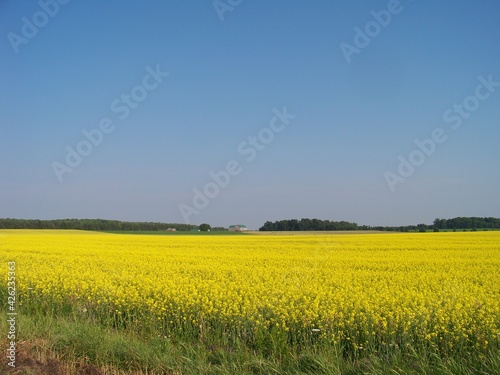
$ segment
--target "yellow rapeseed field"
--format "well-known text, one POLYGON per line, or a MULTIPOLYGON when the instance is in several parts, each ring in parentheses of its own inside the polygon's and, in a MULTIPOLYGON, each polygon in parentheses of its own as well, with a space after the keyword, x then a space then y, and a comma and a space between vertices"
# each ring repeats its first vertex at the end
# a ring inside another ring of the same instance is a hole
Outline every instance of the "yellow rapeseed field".
POLYGON ((410 345, 421 345, 441 351, 481 351, 500 347, 500 232, 384 234, 263 236, 124 235, 73 231, 40 231, 0 230, 1 278, 0 290, 5 290, 7 283, 7 261, 15 261, 19 308, 43 309, 56 314, 65 311, 130 329, 147 329, 167 335, 183 332, 200 336, 213 332, 236 334, 257 345, 266 334, 283 337, 290 342, 335 342, 353 350, 410 345))

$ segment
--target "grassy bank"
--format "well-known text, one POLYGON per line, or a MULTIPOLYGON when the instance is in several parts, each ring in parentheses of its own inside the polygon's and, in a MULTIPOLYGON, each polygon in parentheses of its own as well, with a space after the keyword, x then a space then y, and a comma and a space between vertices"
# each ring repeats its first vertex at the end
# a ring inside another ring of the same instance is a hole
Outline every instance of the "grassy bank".
MULTIPOLYGON (((499 374, 500 362, 498 352, 483 353, 477 356, 464 353, 444 357, 420 347, 393 348, 389 350, 348 355, 342 347, 329 345, 289 346, 284 351, 277 342, 268 341, 269 348, 250 349, 243 340, 207 336, 196 340, 181 337, 149 335, 107 327, 89 319, 69 315, 57 317, 43 314, 26 315, 21 312, 17 318, 18 336, 16 369, 10 369, 3 359, 0 369, 0 373, 37 374, 166 374, 386 374, 390 373, 405 374, 499 374)), ((0 325, 1 331, 6 332, 8 323, 2 318, 0 325)), ((6 341, 2 340, 1 351, 6 351, 6 341)), ((2 310, 1 315, 6 316, 7 312, 2 310)))

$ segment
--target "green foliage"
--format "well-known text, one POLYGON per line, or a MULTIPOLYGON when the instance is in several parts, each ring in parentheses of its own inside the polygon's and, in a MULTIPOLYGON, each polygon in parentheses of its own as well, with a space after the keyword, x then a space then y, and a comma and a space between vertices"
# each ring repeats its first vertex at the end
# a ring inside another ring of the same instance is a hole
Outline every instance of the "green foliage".
POLYGON ((423 224, 418 224, 417 227, 418 231, 421 232, 426 232, 427 228, 427 225, 423 224))
MULTIPOLYGON (((151 334, 139 333, 132 330, 113 329, 87 318, 73 316, 45 315, 41 311, 28 314, 20 313, 18 317, 19 327, 19 342, 25 346, 31 344, 33 357, 41 358, 43 362, 55 357, 73 369, 73 373, 84 364, 97 366, 92 374, 105 373, 115 375, 124 373, 147 374, 289 374, 445 374, 450 375, 490 374, 499 373, 500 359, 496 350, 479 354, 465 351, 442 356, 423 346, 418 345, 377 351, 368 349, 364 352, 358 351, 357 355, 346 355, 342 347, 328 343, 313 345, 283 345, 280 331, 266 330, 262 348, 248 348, 242 338, 227 339, 229 332, 214 330, 211 336, 194 338, 189 335, 182 336, 156 332, 151 334), (107 370, 98 373, 98 368, 107 370)), ((0 323, 0 330, 6 333, 7 323, 4 318, 0 323)), ((0 373, 7 371, 3 362, 0 366, 0 373)), ((1 315, 6 316, 6 310, 0 310, 1 315)))
POLYGON ((211 230, 211 226, 209 224, 205 223, 204 223, 199 226, 200 231, 206 232, 211 230))
POLYGON ((458 217, 451 219, 435 219, 432 225, 423 224, 402 226, 397 227, 391 226, 373 226, 361 225, 344 221, 334 221, 304 218, 300 220, 293 219, 291 220, 284 220, 272 222, 267 221, 258 231, 324 231, 367 230, 392 231, 406 232, 413 231, 425 232, 429 230, 439 231, 440 229, 457 231, 455 229, 485 229, 496 230, 500 229, 500 219, 491 217, 458 217))
POLYGON ((491 217, 457 217, 452 219, 435 219, 433 225, 434 228, 443 229, 475 229, 479 228, 488 229, 500 229, 500 219, 491 217))
POLYGON ((357 224, 344 221, 338 221, 340 222, 325 220, 303 218, 300 221, 295 219, 289 220, 283 220, 274 222, 267 221, 258 231, 324 231, 343 230, 341 231, 350 230, 355 230, 360 229, 357 224))
MULTIPOLYGON (((295 219, 272 222, 268 221, 258 230, 263 231, 319 231, 372 230, 409 232, 410 231, 422 231, 438 229, 442 230, 471 229, 500 229, 500 219, 491 217, 458 217, 451 219, 435 219, 432 225, 421 224, 395 227, 385 226, 369 226, 343 221, 334 221, 304 218, 299 220, 295 219)), ((195 225, 178 223, 142 222, 127 222, 114 220, 92 219, 67 219, 47 220, 0 218, 0 229, 68 229, 102 231, 148 231, 152 232, 159 231, 164 231, 168 228, 174 228, 178 231, 188 231, 199 228, 195 225)), ((200 224, 199 229, 203 232, 202 226, 207 226, 212 231, 227 231, 227 228, 219 227, 212 227, 208 224, 200 224)))
POLYGON ((197 227, 196 225, 172 223, 146 222, 126 222, 114 220, 92 219, 69 219, 47 220, 38 220, 8 219, 0 219, 0 229, 72 229, 81 230, 104 231, 163 231, 169 228, 174 228, 178 231, 188 231, 197 227))

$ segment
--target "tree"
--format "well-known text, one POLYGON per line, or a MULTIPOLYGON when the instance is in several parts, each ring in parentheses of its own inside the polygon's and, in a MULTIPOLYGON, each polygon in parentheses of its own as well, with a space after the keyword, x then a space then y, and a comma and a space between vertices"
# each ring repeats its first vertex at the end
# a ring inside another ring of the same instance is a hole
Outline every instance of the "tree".
POLYGON ((442 219, 436 218, 433 223, 433 227, 439 229, 446 229, 447 227, 447 221, 446 219, 442 219))
POLYGON ((427 226, 428 225, 422 224, 418 224, 417 227, 418 231, 421 232, 426 232, 427 226))
POLYGON ((209 224, 205 223, 204 223, 200 225, 199 228, 200 231, 204 231, 205 232, 210 231, 211 227, 209 224))

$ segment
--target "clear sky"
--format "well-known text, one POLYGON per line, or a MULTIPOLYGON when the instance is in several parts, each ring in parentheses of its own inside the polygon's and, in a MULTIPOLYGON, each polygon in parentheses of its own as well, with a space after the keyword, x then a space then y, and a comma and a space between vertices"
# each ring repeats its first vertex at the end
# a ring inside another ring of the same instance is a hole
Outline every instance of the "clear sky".
POLYGON ((216 227, 240 223, 256 229, 268 220, 314 218, 351 221, 371 225, 405 225, 458 216, 500 216, 500 2, 483 0, 433 1, 250 1, 246 0, 190 1, 28 1, 0 1, 0 217, 52 219, 57 218, 95 218, 141 221, 208 223, 216 227))

